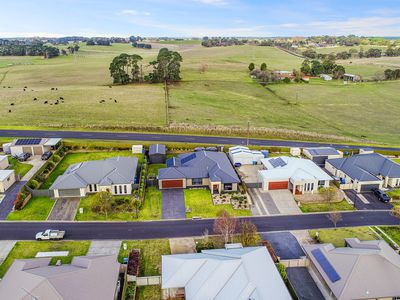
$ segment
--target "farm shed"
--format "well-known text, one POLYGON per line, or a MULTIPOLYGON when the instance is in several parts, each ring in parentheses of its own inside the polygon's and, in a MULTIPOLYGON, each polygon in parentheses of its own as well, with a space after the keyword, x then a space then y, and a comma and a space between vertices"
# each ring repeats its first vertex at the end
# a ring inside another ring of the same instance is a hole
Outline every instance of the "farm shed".
POLYGON ((6 156, 0 155, 0 170, 4 170, 5 169, 9 166, 8 157, 6 156))
POLYGON ((152 144, 154 145, 150 145, 149 152, 149 160, 151 164, 161 164, 165 163, 166 159, 166 146, 161 144, 152 144))
POLYGON ((16 139, 11 143, 10 148, 11 155, 16 156, 20 155, 22 153, 28 153, 32 155, 42 155, 44 152, 57 149, 61 144, 61 138, 49 138, 51 139, 43 138, 30 138, 28 139, 16 139))
POLYGON ((0 170, 0 193, 4 193, 16 182, 16 178, 15 171, 13 170, 0 170))
POLYGON ((249 147, 240 146, 230 147, 228 153, 229 157, 233 164, 250 165, 260 164, 262 159, 266 156, 260 151, 253 151, 248 148, 249 147))

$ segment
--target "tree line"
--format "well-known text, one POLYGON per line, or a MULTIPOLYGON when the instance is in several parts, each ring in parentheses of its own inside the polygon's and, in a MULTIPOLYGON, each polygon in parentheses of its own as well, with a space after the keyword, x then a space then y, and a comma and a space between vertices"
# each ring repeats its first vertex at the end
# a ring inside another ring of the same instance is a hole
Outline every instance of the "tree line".
POLYGON ((201 45, 205 47, 218 47, 225 46, 242 45, 246 44, 248 40, 244 40, 236 38, 222 37, 213 37, 211 38, 207 37, 203 37, 203 39, 201 45))
POLYGON ((313 49, 308 49, 302 52, 302 55, 308 58, 313 59, 327 59, 325 58, 334 59, 339 59, 344 60, 352 58, 376 58, 381 57, 384 55, 392 57, 396 56, 400 56, 400 48, 390 47, 384 51, 381 49, 375 48, 371 48, 365 51, 361 47, 360 51, 354 48, 334 54, 335 53, 327 54, 318 53, 313 49))
POLYGON ((36 42, 31 44, 11 43, 0 45, 0 56, 42 56, 47 59, 59 56, 61 51, 56 47, 49 45, 47 45, 41 42, 36 42))
POLYGON ((336 64, 334 60, 327 58, 322 61, 322 62, 318 60, 311 60, 311 61, 308 59, 304 60, 301 66, 300 71, 306 75, 311 76, 319 76, 322 74, 332 74, 332 78, 335 79, 342 79, 345 73, 345 68, 341 65, 336 64))

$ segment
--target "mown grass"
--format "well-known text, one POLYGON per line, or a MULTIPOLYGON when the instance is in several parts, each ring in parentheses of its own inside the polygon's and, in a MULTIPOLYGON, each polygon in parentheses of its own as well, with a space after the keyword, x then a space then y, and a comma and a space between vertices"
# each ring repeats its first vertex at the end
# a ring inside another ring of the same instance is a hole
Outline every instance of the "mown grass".
POLYGON ((330 204, 326 203, 302 203, 300 207, 301 211, 304 213, 324 212, 333 211, 345 211, 354 210, 354 207, 345 200, 340 201, 342 202, 335 202, 330 204))
POLYGON ((55 200, 51 199, 48 197, 32 197, 24 208, 20 210, 16 210, 12 212, 7 216, 7 220, 46 220, 54 204, 55 200))
POLYGON ((14 169, 16 174, 20 176, 21 179, 33 166, 29 164, 20 162, 16 159, 10 156, 8 157, 10 168, 10 169, 14 169))
POLYGON ((399 245, 400 245, 400 227, 398 226, 381 226, 380 229, 381 229, 389 236, 399 245))
POLYGON ((69 264, 74 256, 81 256, 86 255, 90 245, 90 241, 39 241, 41 242, 33 241, 21 241, 16 243, 14 247, 0 267, 0 278, 4 277, 5 274, 15 259, 25 259, 34 258, 38 252, 57 251, 69 251, 69 255, 65 257, 53 257, 50 264, 55 264, 57 260, 61 260, 62 264, 69 264))
POLYGON ((324 229, 310 230, 309 233, 311 237, 315 238, 316 232, 318 232, 318 239, 319 243, 332 243, 336 247, 344 247, 345 245, 344 238, 357 238, 362 241, 367 240, 373 240, 378 238, 368 227, 347 227, 349 228, 328 229, 324 229))

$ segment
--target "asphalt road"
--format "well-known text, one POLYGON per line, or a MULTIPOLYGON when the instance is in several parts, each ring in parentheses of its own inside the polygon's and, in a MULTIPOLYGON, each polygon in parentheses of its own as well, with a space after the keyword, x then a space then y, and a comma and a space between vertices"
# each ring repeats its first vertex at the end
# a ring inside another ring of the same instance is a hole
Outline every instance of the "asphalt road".
MULTIPOLYGON (((36 233, 49 228, 54 229, 65 230, 67 233, 65 238, 73 240, 102 239, 141 239, 198 236, 202 235, 206 228, 212 233, 213 219, 205 219, 203 220, 181 220, 138 222, 0 222, 0 240, 29 240, 33 239, 36 233)), ((244 218, 251 220, 257 227, 259 232, 326 228, 334 227, 325 214, 305 214, 301 215, 254 217, 244 218)), ((338 227, 344 227, 374 225, 399 225, 399 220, 390 215, 390 211, 358 211, 342 213, 343 220, 338 223, 338 227)))
MULTIPOLYGON (((197 143, 219 145, 235 145, 246 144, 247 140, 245 138, 233 137, 211 136, 182 135, 166 134, 140 133, 106 132, 94 132, 72 131, 61 131, 31 130, 4 130, 0 130, 0 136, 5 137, 54 137, 76 139, 116 140, 146 141, 190 143, 197 143)), ((335 144, 310 142, 275 140, 261 139, 250 139, 249 141, 250 145, 261 146, 292 147, 332 146, 338 148, 344 149, 346 148, 353 149, 362 148, 362 146, 358 146, 343 144, 335 144)), ((370 147, 379 150, 391 150, 400 151, 400 148, 380 147, 370 147)))

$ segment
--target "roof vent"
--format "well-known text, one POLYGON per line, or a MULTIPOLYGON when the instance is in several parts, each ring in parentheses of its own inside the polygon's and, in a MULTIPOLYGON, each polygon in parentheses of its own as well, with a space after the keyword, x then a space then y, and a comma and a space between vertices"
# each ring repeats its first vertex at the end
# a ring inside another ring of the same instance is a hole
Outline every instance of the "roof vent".
POLYGON ((239 249, 243 248, 242 244, 240 243, 234 243, 232 244, 225 244, 225 248, 226 250, 235 249, 239 249))

